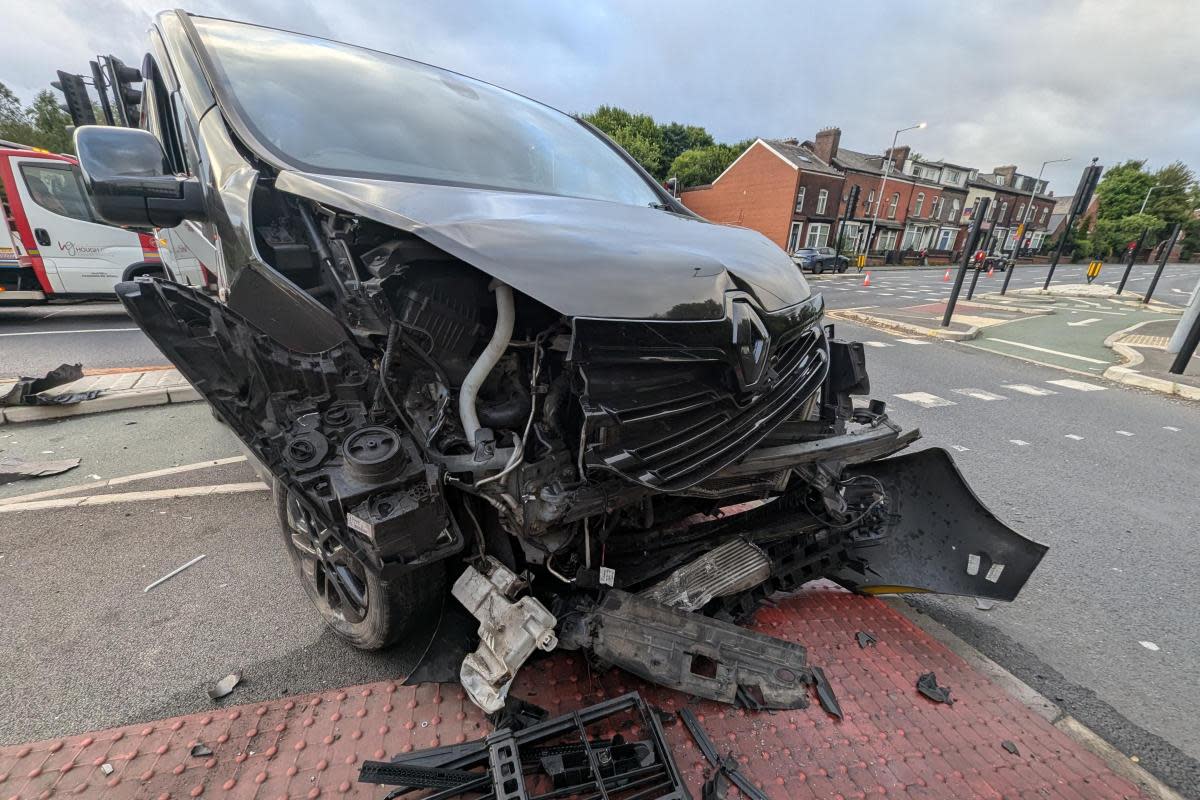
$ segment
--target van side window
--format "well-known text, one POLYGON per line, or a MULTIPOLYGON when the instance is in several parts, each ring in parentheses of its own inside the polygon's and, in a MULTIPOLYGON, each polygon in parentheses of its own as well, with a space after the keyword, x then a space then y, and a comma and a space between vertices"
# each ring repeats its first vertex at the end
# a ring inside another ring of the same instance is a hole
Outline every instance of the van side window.
POLYGON ((87 222, 95 222, 94 216, 84 194, 78 168, 67 164, 57 165, 41 165, 25 163, 19 166, 32 200, 38 205, 56 214, 87 222))

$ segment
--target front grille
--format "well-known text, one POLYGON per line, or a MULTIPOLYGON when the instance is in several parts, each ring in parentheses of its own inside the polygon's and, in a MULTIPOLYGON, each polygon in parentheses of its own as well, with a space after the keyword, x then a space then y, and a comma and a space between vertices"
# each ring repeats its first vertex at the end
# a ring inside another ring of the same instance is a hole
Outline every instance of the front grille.
POLYGON ((589 326, 576 325, 576 353, 585 390, 581 397, 589 434, 585 460, 588 467, 612 471, 632 481, 665 492, 679 491, 696 485, 744 455, 780 423, 797 413, 824 381, 828 367, 828 348, 821 328, 815 324, 821 309, 817 301, 798 311, 794 308, 778 315, 760 314, 773 339, 765 386, 758 392, 740 390, 729 320, 661 323, 588 320, 589 326))

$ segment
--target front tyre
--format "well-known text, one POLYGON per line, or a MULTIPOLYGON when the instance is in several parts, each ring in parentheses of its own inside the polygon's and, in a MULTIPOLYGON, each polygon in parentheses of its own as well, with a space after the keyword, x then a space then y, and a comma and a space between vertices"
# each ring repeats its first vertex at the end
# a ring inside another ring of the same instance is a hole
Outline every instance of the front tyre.
POLYGON ((396 644, 419 623, 437 614, 444 588, 445 566, 440 562, 385 579, 368 568, 334 539, 317 533, 292 493, 276 481, 273 486, 273 496, 285 547, 307 595, 326 623, 342 638, 361 650, 377 650, 396 644))

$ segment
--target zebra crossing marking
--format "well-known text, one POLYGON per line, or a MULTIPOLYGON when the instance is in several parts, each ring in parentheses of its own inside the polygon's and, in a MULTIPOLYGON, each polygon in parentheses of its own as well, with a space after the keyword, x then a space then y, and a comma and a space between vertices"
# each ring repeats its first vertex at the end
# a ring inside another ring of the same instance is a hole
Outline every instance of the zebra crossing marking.
POLYGON ((1083 392, 1103 391, 1107 388, 1075 379, 1058 379, 1046 381, 1047 383, 1065 388, 1083 392))
POLYGON ((1033 396, 1048 396, 1058 394, 1055 391, 1026 384, 1002 384, 1003 388, 1013 391, 1033 396))
POLYGON ((912 392, 896 394, 894 396, 900 399, 908 401, 926 408, 931 408, 958 405, 954 402, 935 395, 923 392, 912 392))

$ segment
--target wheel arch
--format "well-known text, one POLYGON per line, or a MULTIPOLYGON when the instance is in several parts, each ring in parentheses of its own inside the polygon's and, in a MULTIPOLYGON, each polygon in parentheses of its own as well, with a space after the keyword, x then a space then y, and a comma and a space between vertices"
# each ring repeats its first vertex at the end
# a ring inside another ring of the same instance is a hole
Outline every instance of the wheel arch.
POLYGON ((127 281, 132 280, 139 275, 157 273, 161 276, 166 277, 164 265, 160 262, 140 261, 128 265, 123 271, 121 281, 127 281))

